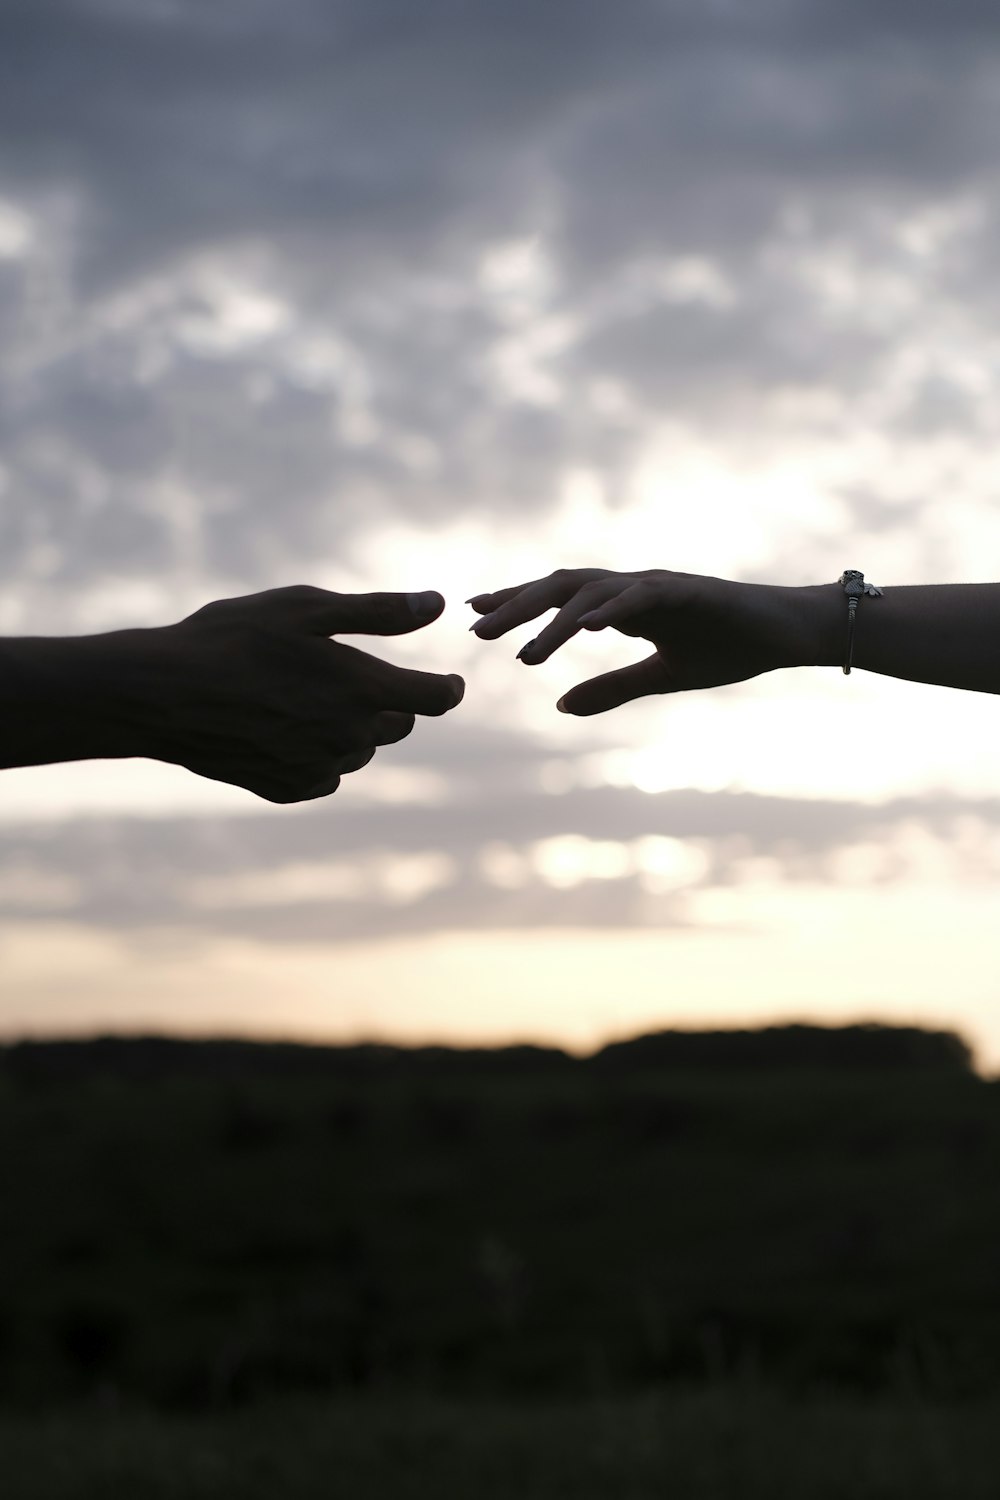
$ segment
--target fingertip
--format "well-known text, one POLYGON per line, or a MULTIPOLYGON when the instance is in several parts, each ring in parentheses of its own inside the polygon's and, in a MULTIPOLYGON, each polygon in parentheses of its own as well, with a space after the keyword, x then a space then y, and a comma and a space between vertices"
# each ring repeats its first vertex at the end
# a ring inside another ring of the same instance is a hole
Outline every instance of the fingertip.
POLYGON ((423 624, 429 623, 440 616, 445 607, 445 599, 438 591, 432 590, 408 593, 407 600, 411 611, 415 618, 423 624))
POLYGON ((454 677, 446 679, 449 685, 449 691, 445 694, 439 694, 433 702, 429 701, 419 710, 421 717, 443 717, 460 705, 463 700, 465 692, 465 684, 463 679, 454 677))
POLYGON ((367 766, 376 754, 376 746, 371 746, 366 749, 340 759, 338 763, 338 769, 339 775, 353 774, 367 766))
POLYGON ((397 743, 410 735, 415 727, 416 717, 412 712, 386 710, 377 714, 372 722, 372 735, 376 745, 391 745, 397 743))
POLYGON ((575 717, 587 717, 600 712, 600 708, 587 703, 585 699, 574 698, 574 690, 563 696, 557 703, 557 707, 560 712, 575 717))

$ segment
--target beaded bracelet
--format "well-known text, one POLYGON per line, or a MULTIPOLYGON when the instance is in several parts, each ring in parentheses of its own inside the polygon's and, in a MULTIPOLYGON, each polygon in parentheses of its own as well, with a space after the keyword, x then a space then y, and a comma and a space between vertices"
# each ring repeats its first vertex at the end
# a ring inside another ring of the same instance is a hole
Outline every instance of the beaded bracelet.
POLYGON ((884 590, 864 581, 864 573, 858 570, 845 570, 838 581, 843 586, 848 598, 848 629, 847 644, 843 672, 849 674, 852 666, 856 618, 859 599, 864 595, 882 597, 884 590))

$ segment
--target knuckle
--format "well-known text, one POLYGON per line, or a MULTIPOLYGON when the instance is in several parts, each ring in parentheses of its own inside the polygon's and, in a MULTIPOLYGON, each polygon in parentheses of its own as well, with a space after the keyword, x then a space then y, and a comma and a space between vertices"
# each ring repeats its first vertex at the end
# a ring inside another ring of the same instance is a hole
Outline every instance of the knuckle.
POLYGON ((187 621, 215 623, 223 619, 239 606, 240 601, 235 598, 225 598, 209 601, 187 616, 187 621))
POLYGON ((314 585, 303 583, 289 585, 280 591, 289 602, 307 604, 316 603, 327 596, 325 591, 314 585))
POLYGON ((580 595, 590 599, 597 597, 603 597, 605 590, 605 581, 602 579, 592 578, 583 583, 578 592, 580 595))
POLYGON ((293 608, 295 612, 308 619, 321 612, 327 612, 335 601, 341 597, 314 585, 302 583, 291 586, 282 591, 282 602, 284 606, 293 608))

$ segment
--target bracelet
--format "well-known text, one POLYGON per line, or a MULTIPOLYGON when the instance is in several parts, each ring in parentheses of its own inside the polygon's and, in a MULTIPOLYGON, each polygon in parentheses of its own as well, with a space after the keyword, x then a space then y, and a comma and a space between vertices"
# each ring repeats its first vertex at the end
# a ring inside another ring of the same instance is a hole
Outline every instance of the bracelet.
POLYGON ((852 666, 856 618, 859 599, 864 595, 882 597, 884 590, 864 581, 864 574, 857 569, 845 570, 838 581, 843 586, 848 598, 848 634, 843 673, 849 674, 852 666))

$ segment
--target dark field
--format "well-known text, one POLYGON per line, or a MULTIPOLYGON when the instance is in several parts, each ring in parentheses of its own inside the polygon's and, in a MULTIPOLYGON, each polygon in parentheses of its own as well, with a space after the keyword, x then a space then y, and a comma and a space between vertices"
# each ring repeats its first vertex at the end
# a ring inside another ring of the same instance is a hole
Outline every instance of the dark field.
POLYGON ((359 1395, 273 1400, 210 1416, 92 1412, 0 1423, 0 1466, 9 1500, 310 1500, 343 1495, 356 1500, 639 1500, 921 1500, 997 1500, 997 1407, 987 1402, 948 1406, 836 1395, 795 1400, 782 1394, 716 1385, 635 1395, 522 1401, 359 1395))
POLYGON ((0 1051, 0 1465, 12 1496, 393 1495, 994 1496, 1000 1493, 1000 1087, 974 1076, 955 1038, 876 1028, 831 1032, 794 1027, 769 1033, 647 1038, 582 1062, 530 1048, 483 1054, 137 1042, 21 1045, 0 1051))

